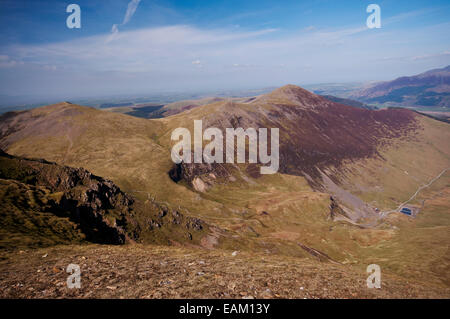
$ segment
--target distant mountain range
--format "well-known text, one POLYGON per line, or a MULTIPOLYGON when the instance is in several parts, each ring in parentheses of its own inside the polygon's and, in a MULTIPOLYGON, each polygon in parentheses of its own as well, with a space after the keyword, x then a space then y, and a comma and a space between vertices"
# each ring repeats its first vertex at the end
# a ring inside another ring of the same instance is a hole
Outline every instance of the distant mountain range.
POLYGON ((349 97, 367 103, 381 104, 387 106, 404 106, 429 108, 433 107, 446 108, 450 108, 450 66, 439 69, 435 69, 413 76, 408 76, 400 77, 392 81, 382 82, 375 83, 369 87, 355 91, 349 94, 349 97))
POLYGON ((376 106, 372 106, 358 101, 350 99, 337 97, 332 95, 320 95, 323 97, 331 101, 338 103, 355 107, 367 109, 372 110, 374 110, 378 108, 376 106))
MULTIPOLYGON (((182 112, 213 103, 224 102, 248 103, 258 98, 260 96, 250 96, 248 97, 208 97, 196 99, 183 100, 163 105, 151 105, 149 104, 120 106, 111 106, 102 109, 109 111, 133 116, 143 118, 161 118, 181 113, 182 112)), ((355 100, 337 97, 332 95, 322 95, 326 100, 354 107, 373 110, 378 108, 355 100)))
MULTIPOLYGON (((379 106, 384 107, 410 107, 430 111, 446 111, 450 106, 450 65, 440 69, 435 69, 413 76, 403 76, 391 81, 368 83, 357 82, 345 83, 324 83, 303 85, 304 88, 316 94, 338 103, 368 109, 375 109, 379 106)), ((176 92, 134 96, 90 98, 70 100, 72 103, 85 105, 143 118, 158 118, 176 114, 185 110, 204 105, 221 100, 229 100, 240 101, 271 92, 276 87, 268 87, 260 89, 217 91, 213 92, 185 93, 176 92)), ((24 110, 55 103, 55 99, 41 97, 0 95, 0 114, 10 111, 24 110)))

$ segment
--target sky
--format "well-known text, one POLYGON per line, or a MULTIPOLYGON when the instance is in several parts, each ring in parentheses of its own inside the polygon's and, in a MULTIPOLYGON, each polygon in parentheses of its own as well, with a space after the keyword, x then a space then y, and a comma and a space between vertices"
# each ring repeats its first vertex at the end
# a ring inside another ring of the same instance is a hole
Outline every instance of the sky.
POLYGON ((358 82, 390 80, 400 76, 417 74, 432 69, 450 65, 450 2, 446 0, 339 0, 284 1, 280 0, 182 0, 73 0, 69 1, 35 0, 0 0, 0 95, 52 97, 64 99, 122 94, 148 94, 160 92, 179 92, 240 89, 251 89, 284 85, 289 83, 299 85, 338 82, 358 82), (381 28, 368 29, 366 7, 372 3, 378 4, 381 9, 381 28), (68 28, 66 22, 70 14, 65 11, 69 4, 77 4, 80 8, 81 28, 68 28))

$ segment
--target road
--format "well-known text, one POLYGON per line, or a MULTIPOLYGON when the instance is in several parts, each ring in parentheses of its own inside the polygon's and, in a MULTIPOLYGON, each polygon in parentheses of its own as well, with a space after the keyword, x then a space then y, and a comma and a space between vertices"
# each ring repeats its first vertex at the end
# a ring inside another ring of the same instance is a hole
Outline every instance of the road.
POLYGON ((380 218, 384 218, 385 217, 391 213, 400 211, 403 206, 410 202, 424 189, 430 186, 437 180, 446 172, 449 170, 450 170, 450 168, 446 168, 439 174, 431 180, 428 184, 420 186, 412 196, 406 201, 400 204, 396 209, 388 211, 381 212, 380 214, 380 218))

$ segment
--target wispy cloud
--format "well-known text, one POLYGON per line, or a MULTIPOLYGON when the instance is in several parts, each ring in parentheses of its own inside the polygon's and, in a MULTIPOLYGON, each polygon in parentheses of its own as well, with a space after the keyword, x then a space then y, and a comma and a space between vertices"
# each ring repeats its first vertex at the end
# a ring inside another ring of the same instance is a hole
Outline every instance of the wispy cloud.
POLYGON ((407 64, 416 63, 418 70, 423 71, 427 65, 435 67, 450 59, 447 37, 448 23, 410 32, 394 33, 389 30, 370 30, 365 27, 353 26, 338 29, 304 28, 292 33, 280 32, 276 29, 262 29, 226 28, 216 29, 179 25, 115 32, 113 40, 110 33, 56 43, 33 45, 17 45, 1 49, 0 64, 3 71, 0 75, 3 91, 28 87, 38 91, 52 92, 56 86, 59 92, 70 92, 75 86, 79 91, 101 94, 111 92, 144 92, 148 90, 206 88, 250 86, 269 86, 288 83, 304 83, 386 79, 385 70, 389 69, 393 77, 403 73, 407 64), (436 38, 434 47, 424 47, 422 39, 428 39, 430 34, 436 38), (383 57, 405 57, 402 63, 383 57), (13 85, 12 78, 22 79, 20 84, 13 85), (407 44, 398 45, 399 37, 407 44))
POLYGON ((17 61, 12 59, 7 55, 0 55, 0 68, 11 68, 19 65, 23 65, 25 63, 22 61, 17 61))
POLYGON ((123 21, 122 24, 123 25, 127 24, 136 11, 137 8, 141 0, 132 0, 128 5, 126 13, 123 21))
POLYGON ((315 27, 311 25, 312 26, 305 27, 304 30, 307 31, 312 31, 316 29, 316 27, 315 27))
MULTIPOLYGON (((141 0, 131 0, 128 4, 127 8, 123 21, 120 25, 125 25, 129 22, 136 11, 139 4, 141 0)), ((117 34, 119 31, 119 24, 114 24, 112 27, 111 31, 113 34, 117 34)))
POLYGON ((438 11, 440 8, 435 7, 433 8, 428 8, 415 10, 411 11, 408 11, 389 17, 382 20, 382 24, 383 26, 392 24, 400 22, 408 19, 415 18, 419 17, 420 16, 438 11))
POLYGON ((450 51, 444 51, 444 52, 433 54, 428 54, 416 56, 411 57, 411 60, 415 61, 418 60, 429 59, 443 57, 449 57, 450 55, 450 51))
POLYGON ((202 68, 203 66, 202 62, 198 59, 196 60, 195 60, 191 62, 192 64, 193 65, 199 68, 202 68))

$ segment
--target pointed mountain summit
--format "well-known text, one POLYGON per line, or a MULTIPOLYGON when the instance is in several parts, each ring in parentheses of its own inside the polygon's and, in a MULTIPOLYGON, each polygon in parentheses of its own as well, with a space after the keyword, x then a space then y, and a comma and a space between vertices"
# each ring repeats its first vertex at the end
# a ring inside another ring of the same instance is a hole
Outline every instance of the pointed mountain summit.
POLYGON ((290 105, 300 107, 306 109, 314 109, 319 106, 327 106, 331 104, 330 101, 307 90, 295 85, 289 84, 276 89, 270 93, 261 96, 253 101, 252 102, 253 104, 262 103, 266 104, 283 105, 290 105))

